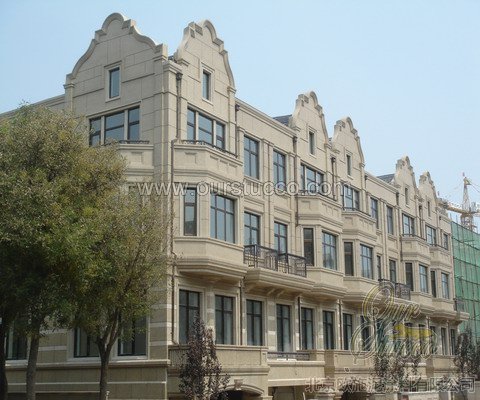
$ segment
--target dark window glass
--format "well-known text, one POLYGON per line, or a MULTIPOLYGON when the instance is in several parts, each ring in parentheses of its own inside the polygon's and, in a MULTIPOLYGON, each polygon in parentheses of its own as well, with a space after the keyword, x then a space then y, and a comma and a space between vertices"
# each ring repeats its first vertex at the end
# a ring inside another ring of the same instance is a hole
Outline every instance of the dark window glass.
POLYGON ((447 333, 446 328, 441 327, 441 335, 442 353, 444 355, 448 355, 447 338, 447 333))
POLYGON ((436 275, 436 271, 432 270, 430 273, 431 281, 431 285, 432 295, 433 297, 437 297, 437 292, 436 275))
POLYGON ((395 283, 397 282, 396 265, 396 261, 394 260, 389 260, 389 269, 390 281, 395 283))
POLYGON ((224 125, 218 122, 216 122, 216 146, 222 149, 225 149, 225 129, 224 125))
POLYGON ((323 173, 319 172, 304 165, 301 165, 301 189, 309 193, 322 193, 322 184, 324 180, 324 176, 323 173))
POLYGON ((442 235, 443 239, 443 249, 444 247, 447 251, 449 248, 449 238, 448 234, 443 233, 442 235))
POLYGON ((414 289, 414 282, 413 271, 413 267, 412 263, 405 263, 406 283, 409 288, 413 291, 414 289))
POLYGON ((450 355, 455 355, 456 353, 456 333, 455 329, 450 329, 450 355))
POLYGON ((387 230, 388 234, 394 234, 394 222, 393 211, 393 207, 387 206, 386 211, 387 209, 387 230))
POLYGON ((287 253, 287 225, 278 222, 274 222, 274 246, 277 251, 281 254, 283 253, 287 253))
POLYGON ((378 204, 378 200, 373 198, 371 198, 371 215, 376 221, 376 227, 379 228, 379 219, 378 204))
POLYGON ((200 309, 200 293, 191 291, 184 290, 180 290, 179 293, 179 340, 181 344, 187 343, 193 323, 195 318, 199 317, 200 309))
POLYGON ((233 298, 224 296, 216 295, 215 298, 215 315, 216 337, 216 344, 233 344, 233 298))
POLYGON ((414 219, 411 217, 405 214, 403 214, 403 234, 409 236, 414 236, 415 234, 414 219))
POLYGON ((305 228, 303 229, 304 237, 304 256, 306 260, 307 265, 314 265, 314 237, 313 228, 305 228))
POLYGON ((123 111, 119 113, 115 114, 105 117, 105 138, 104 143, 108 143, 112 141, 117 141, 124 140, 124 121, 125 115, 123 111))
POLYGON ((370 247, 364 245, 360 245, 361 255, 362 276, 366 278, 373 279, 373 249, 370 247))
POLYGON ((352 345, 353 327, 353 315, 344 313, 343 316, 343 346, 344 350, 350 350, 352 349, 352 345))
POLYGON ((323 239, 322 243, 323 253, 323 267, 336 270, 337 268, 337 258, 336 241, 337 237, 327 232, 323 232, 323 239))
POLYGON ((438 350, 437 345, 437 334, 436 327, 434 326, 430 326, 431 334, 430 338, 431 344, 432 354, 437 354, 438 350))
POLYGON ((211 74, 205 71, 203 71, 202 78, 202 95, 204 99, 210 100, 211 98, 211 74))
POLYGON ((361 332, 362 342, 362 350, 365 351, 369 351, 371 348, 371 329, 369 321, 363 316, 361 316, 361 322, 362 328, 361 332))
POLYGON ((94 146, 100 144, 101 130, 101 118, 90 119, 90 127, 89 144, 90 146, 94 146))
POLYGON ((74 357, 98 357, 99 355, 98 347, 94 341, 94 339, 86 334, 82 329, 76 328, 74 332, 74 357))
POLYGON ((428 244, 432 245, 436 245, 436 229, 433 228, 427 225, 426 228, 426 240, 428 244))
POLYGON ((351 242, 344 242, 344 249, 345 271, 345 275, 352 276, 354 275, 354 260, 353 247, 353 243, 351 242))
POLYGON ((315 136, 314 132, 309 132, 309 148, 310 154, 315 154, 315 136))
POLYGON ((347 173, 347 174, 351 176, 352 174, 352 164, 351 155, 348 155, 347 153, 346 157, 347 173))
POLYGON ((184 235, 189 236, 197 236, 197 194, 196 189, 191 189, 186 190, 184 197, 184 235))
POLYGON ((258 179, 259 179, 259 143, 255 140, 245 136, 244 139, 244 171, 245 175, 258 179))
POLYGON ((134 141, 138 141, 140 138, 139 122, 140 118, 139 107, 132 109, 131 108, 128 112, 128 140, 134 141))
POLYGON ((260 245, 260 217, 251 213, 245 212, 244 215, 244 245, 260 245))
POLYGON ((213 144, 213 121, 209 118, 201 114, 198 114, 198 130, 199 128, 198 136, 198 140, 203 141, 210 144, 213 144))
POLYGON ((274 150, 273 154, 274 184, 280 188, 284 188, 286 184, 286 159, 285 155, 278 152, 274 150))
POLYGON ((301 341, 302 349, 305 350, 314 348, 314 344, 313 339, 314 338, 313 331, 313 309, 301 307, 301 330, 302 328, 301 336, 302 340, 301 341))
POLYGON ((212 194, 211 199, 211 237, 229 242, 234 243, 235 239, 234 230, 235 232, 234 215, 234 200, 216 194, 212 194))
POLYGON ((20 360, 27 359, 27 337, 19 333, 15 327, 15 323, 7 332, 5 340, 5 356, 7 360, 20 360))
POLYGON ((277 351, 282 352, 287 352, 291 351, 291 338, 290 315, 290 306, 277 304, 276 308, 277 310, 277 351))
POLYGON ((420 291, 424 293, 428 293, 428 268, 425 266, 421 265, 419 266, 420 286, 420 291))
POLYGON ((137 355, 146 355, 146 318, 144 317, 132 322, 128 326, 124 326, 122 330, 121 338, 118 342, 118 353, 120 356, 137 355), (123 337, 127 331, 129 336, 127 337, 123 337))
POLYGON ((118 67, 109 71, 109 98, 113 98, 119 96, 120 84, 120 70, 118 67))
POLYGON ((324 349, 326 350, 335 349, 334 325, 334 313, 330 311, 323 311, 323 317, 324 339, 324 349))
POLYGON ((344 208, 348 210, 359 210, 360 208, 359 197, 359 191, 355 189, 348 185, 344 185, 343 188, 343 196, 344 208))
POLYGON ((441 272, 442 290, 442 297, 446 299, 449 299, 450 297, 449 282, 449 278, 448 274, 442 273, 441 272))
POLYGON ((382 259, 381 255, 377 255, 377 279, 382 279, 382 259))
POLYGON ((247 345, 262 346, 263 344, 263 321, 262 302, 253 300, 246 300, 247 312, 247 345))
POLYGON ((196 124, 196 113, 188 108, 187 113, 187 140, 193 141, 195 140, 196 124))

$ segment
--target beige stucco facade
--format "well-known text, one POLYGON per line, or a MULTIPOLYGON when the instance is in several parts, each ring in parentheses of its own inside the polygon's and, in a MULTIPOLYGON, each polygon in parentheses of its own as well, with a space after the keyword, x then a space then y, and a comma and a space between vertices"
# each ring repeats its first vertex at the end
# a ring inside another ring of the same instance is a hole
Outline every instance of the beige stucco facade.
MULTIPOLYGON (((140 34, 133 21, 112 13, 97 32, 88 49, 67 76, 64 95, 42 102, 51 108, 69 110, 90 120, 114 113, 139 107, 140 135, 131 141, 126 134, 118 149, 129 162, 128 177, 129 182, 181 183, 197 189, 194 224, 196 235, 185 234, 185 197, 175 193, 171 206, 174 213, 172 266, 164 289, 164 300, 153 309, 147 320, 147 347, 145 356, 112 356, 109 396, 113 399, 162 399, 178 397, 178 369, 184 349, 180 344, 180 291, 198 292, 200 301, 199 313, 208 326, 216 328, 216 295, 233 298, 232 344, 218 344, 219 359, 231 378, 229 387, 248 397, 283 399, 301 398, 309 378, 345 378, 371 375, 372 358, 356 358, 346 349, 343 314, 352 315, 353 331, 360 323, 362 305, 371 292, 392 279, 391 268, 396 267, 392 298, 396 306, 419 305, 419 313, 403 322, 435 328, 439 336, 445 328, 446 338, 438 342, 438 353, 422 361, 420 368, 423 376, 442 376, 453 371, 450 347, 451 333, 466 315, 456 311, 449 220, 437 201, 435 188, 428 172, 416 179, 407 156, 387 167, 393 174, 379 178, 367 173, 358 133, 349 117, 336 122, 331 136, 326 129, 323 111, 314 92, 298 95, 291 115, 274 119, 237 98, 234 79, 224 46, 210 21, 188 24, 179 47, 171 54, 166 46, 140 34), (274 151, 284 155, 285 182, 301 185, 303 167, 316 171, 323 179, 326 193, 280 190, 271 195, 262 190, 275 180, 274 151), (210 184, 216 193, 233 201, 231 240, 212 238, 212 195, 199 193, 210 184), (209 117, 217 135, 223 125, 223 146, 212 146, 189 136, 188 109, 196 114, 195 133, 199 130, 199 114, 209 117), (248 345, 247 299, 261 302, 260 346, 248 345), (244 247, 245 211, 259 217, 259 247, 244 247), (278 348, 278 304, 288 307, 289 342, 283 350, 278 348), (245 137, 256 141, 258 174, 245 174, 245 137), (312 348, 303 350, 301 308, 312 309, 312 348), (286 245, 289 256, 265 250, 275 248, 275 222, 287 226, 286 245), (324 232, 335 238, 334 257, 329 260, 336 268, 324 268, 324 232), (333 312, 333 349, 325 349, 324 311, 333 312), (120 78, 119 96, 109 97, 109 71, 118 67, 120 78), (312 252, 313 265, 305 265, 305 228, 313 229, 313 240, 307 243, 312 252), (347 272, 344 243, 352 243, 353 271, 347 272), (421 291, 420 265, 427 270, 427 291, 421 291), (351 207, 343 194, 345 185, 354 189, 351 207), (434 231, 435 243, 427 243, 427 226, 434 231), (414 227, 405 235, 405 214, 414 227), (377 217, 372 216, 372 199, 377 201, 377 217), (412 278, 407 277, 405 263, 411 263, 412 278), (241 192, 225 184, 238 182, 241 192), (203 79, 209 79, 206 97, 203 79), (405 286, 410 278, 414 289, 405 286), (436 297, 431 294, 435 280, 436 297)), ((95 357, 74 357, 74 334, 70 331, 48 331, 41 343, 38 367, 38 391, 50 393, 61 392, 71 399, 76 391, 85 396, 97 390, 100 361, 95 357)), ((8 363, 10 392, 23 391, 26 360, 13 360, 8 363)))

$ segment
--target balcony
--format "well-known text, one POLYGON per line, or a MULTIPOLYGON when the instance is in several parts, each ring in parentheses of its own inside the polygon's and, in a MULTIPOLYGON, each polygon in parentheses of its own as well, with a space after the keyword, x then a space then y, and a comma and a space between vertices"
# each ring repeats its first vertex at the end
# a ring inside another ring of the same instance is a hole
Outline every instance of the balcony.
POLYGON ((149 177, 153 176, 153 144, 151 144, 147 141, 138 141, 122 140, 116 144, 117 147, 120 154, 126 161, 127 166, 126 173, 127 179, 130 181, 143 181, 145 177, 149 177))
POLYGON ((465 312, 465 303, 463 299, 458 298, 454 298, 454 307, 455 311, 460 312, 465 312))
POLYGON ((307 352, 279 352, 269 351, 266 357, 270 360, 288 360, 309 361, 310 359, 310 354, 307 352))
POLYGON ((442 246, 441 246, 437 244, 430 244, 430 252, 432 264, 439 265, 443 265, 449 267, 451 267, 452 263, 452 256, 450 252, 442 246))
POLYGON ((401 239, 402 246, 402 250, 404 258, 412 258, 410 259, 420 258, 428 263, 431 259, 430 248, 425 239, 419 236, 412 234, 402 234, 401 239))
POLYGON ((248 245, 244 247, 244 263, 255 268, 262 268, 294 275, 305 277, 307 276, 306 271, 306 258, 288 253, 283 253, 279 254, 277 250, 258 245, 248 245))
POLYGON ((343 230, 344 234, 349 234, 358 235, 363 237, 367 239, 376 240, 377 236, 377 231, 376 220, 368 214, 360 210, 354 208, 344 207, 342 212, 344 225, 343 230))
POLYGON ((393 292, 394 296, 397 298, 405 300, 411 300, 411 291, 409 287, 407 285, 400 283, 393 282, 389 280, 383 279, 379 279, 379 285, 380 289, 387 289, 393 292))

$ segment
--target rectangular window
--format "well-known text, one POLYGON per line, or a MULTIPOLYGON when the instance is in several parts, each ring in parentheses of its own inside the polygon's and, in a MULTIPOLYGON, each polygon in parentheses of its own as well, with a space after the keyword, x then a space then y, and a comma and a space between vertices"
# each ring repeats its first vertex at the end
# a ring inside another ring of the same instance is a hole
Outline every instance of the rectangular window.
POLYGON ((263 346, 263 322, 262 301, 248 300, 246 302, 247 310, 246 311, 247 317, 247 344, 254 346, 263 346))
POLYGON ((101 140, 101 118, 90 119, 90 128, 89 141, 89 145, 92 146, 99 145, 101 140))
POLYGON ((245 175, 258 179, 259 179, 259 142, 246 136, 244 138, 244 171, 245 175))
POLYGON ((190 335, 190 331, 192 327, 194 320, 199 317, 200 313, 200 293, 191 291, 183 290, 179 290, 179 342, 183 344, 187 343, 190 335))
POLYGON ((344 350, 351 350, 352 348, 353 326, 353 318, 352 314, 343 313, 343 346, 344 350))
POLYGON ((365 351, 369 351, 371 348, 371 331, 369 322, 362 314, 361 318, 360 316, 362 328, 361 332, 362 342, 362 350, 365 351))
POLYGON ((187 141, 198 141, 221 149, 225 149, 225 125, 222 123, 191 109, 187 109, 187 141))
POLYGON ((445 273, 442 272, 441 274, 442 288, 442 297, 446 299, 449 299, 450 297, 449 282, 449 275, 445 273))
POLYGON ((427 201, 427 213, 428 217, 431 217, 431 202, 429 201, 427 201))
POLYGON ((406 214, 403 214, 403 234, 406 236, 414 236, 415 234, 414 222, 414 218, 406 214))
POLYGON ((197 236, 197 194, 196 189, 191 188, 186 190, 184 197, 184 236, 197 236))
POLYGON ((436 298, 437 296, 437 290, 436 275, 436 271, 432 270, 430 271, 431 283, 432 296, 436 298))
POLYGON ((343 198, 344 208, 348 210, 359 210, 360 208, 359 197, 359 191, 355 189, 348 185, 344 185, 343 188, 343 198))
POLYGON ((315 133, 311 131, 310 131, 308 135, 309 139, 309 150, 310 154, 314 155, 315 153, 315 133))
POLYGON ((139 123, 140 119, 139 107, 128 110, 128 123, 127 140, 132 141, 139 141, 140 137, 140 127, 139 123))
POLYGON ((280 254, 284 253, 287 253, 287 225, 278 222, 274 222, 274 247, 280 254))
POLYGON ((233 298, 231 297, 216 295, 215 298, 215 322, 216 344, 233 344, 233 298))
POLYGON ((235 225, 234 202, 233 200, 217 194, 212 194, 211 199, 211 204, 210 225, 211 237, 233 243, 235 242, 235 225))
POLYGON ((387 217, 387 230, 388 234, 394 235, 394 224, 393 207, 389 206, 386 207, 387 217))
POLYGON ((346 157, 347 175, 351 176, 352 174, 352 162, 351 155, 347 154, 346 157))
POLYGON ((322 243, 323 253, 323 267, 335 270, 337 269, 337 250, 336 244, 337 238, 336 236, 326 232, 323 232, 323 239, 322 243))
POLYGON ((397 280, 396 265, 396 261, 394 260, 389 260, 389 269, 390 281, 396 284, 397 280))
POLYGON ((98 347, 93 338, 87 335, 85 331, 77 327, 74 331, 74 357, 78 358, 81 357, 98 357, 99 355, 98 347))
POLYGON ((361 258, 362 274, 362 276, 366 278, 373 279, 373 249, 370 247, 364 245, 360 245, 361 255, 360 253, 361 258))
POLYGON ((455 329, 450 329, 450 355, 455 355, 456 353, 456 333, 455 329))
POLYGON ((125 113, 121 112, 112 115, 106 116, 105 119, 104 139, 104 143, 108 143, 114 141, 119 141, 124 140, 124 125, 125 113))
POLYGON ((446 328, 441 327, 441 335, 442 353, 444 355, 448 355, 447 340, 447 335, 446 328))
POLYGON ((291 351, 291 337, 290 314, 290 306, 277 304, 276 308, 277 310, 277 351, 282 352, 287 352, 291 351))
POLYGON ((382 259, 381 255, 377 255, 376 260, 377 258, 377 279, 382 279, 382 259))
POLYGON ((301 167, 301 190, 302 190, 308 193, 322 193, 322 186, 324 179, 324 174, 306 166, 302 164, 301 167))
POLYGON ((404 190, 405 200, 405 204, 408 205, 409 205, 409 190, 406 186, 404 190))
POLYGON ((427 225, 426 226, 426 240, 429 245, 436 245, 436 229, 433 228, 427 225))
POLYGON ((27 359, 27 337, 18 333, 16 329, 14 323, 6 333, 5 348, 5 355, 7 360, 20 360, 27 359))
POLYGON ((313 309, 301 307, 301 342, 302 350, 314 349, 313 318, 313 309))
POLYGON ((373 198, 371 198, 371 216, 376 220, 376 224, 377 230, 379 227, 379 217, 378 204, 378 200, 373 198))
POLYGON ((428 269, 426 266, 422 265, 419 266, 420 284, 420 291, 424 293, 428 293, 428 269))
POLYGON ((353 243, 351 242, 344 242, 344 253, 345 271, 345 275, 352 276, 354 275, 354 262, 353 243))
POLYGON ((306 260, 307 265, 315 265, 314 262, 314 233, 313 228, 305 228, 303 229, 304 249, 304 256, 306 260))
POLYGON ((274 150, 273 154, 274 184, 279 188, 285 188, 286 182, 286 156, 278 151, 274 150))
POLYGON ((444 249, 449 250, 449 235, 445 233, 443 233, 442 236, 442 245, 444 249))
POLYGON ((124 324, 122 330, 121 337, 118 341, 118 356, 134 356, 146 355, 146 318, 144 317, 129 323, 128 326, 124 324), (128 336, 125 334, 128 333, 128 336))
POLYGON ((409 290, 413 291, 414 289, 414 285, 413 268, 413 264, 409 262, 405 263, 406 285, 411 289, 409 290))
POLYGON ((431 336, 430 335, 430 340, 432 352, 432 354, 437 354, 438 350, 437 345, 437 340, 436 327, 434 326, 430 326, 431 336))
POLYGON ((120 87, 120 69, 121 68, 117 67, 116 68, 109 70, 109 98, 119 97, 120 87))
POLYGON ((211 74, 208 72, 204 70, 202 74, 202 97, 207 100, 211 100, 211 74))
POLYGON ((324 349, 327 350, 335 349, 334 323, 334 312, 330 311, 323 311, 323 318, 324 340, 324 349))
POLYGON ((246 212, 244 214, 244 245, 260 245, 260 216, 246 212))

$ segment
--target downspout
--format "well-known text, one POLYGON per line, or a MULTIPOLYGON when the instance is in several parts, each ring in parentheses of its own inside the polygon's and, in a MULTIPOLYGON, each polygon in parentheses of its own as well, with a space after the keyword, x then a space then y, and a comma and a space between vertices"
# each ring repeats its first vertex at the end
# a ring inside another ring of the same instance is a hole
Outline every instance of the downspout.
POLYGON ((171 293, 171 341, 174 342, 175 311, 175 278, 177 271, 177 266, 176 264, 177 256, 174 251, 174 216, 173 212, 174 202, 174 192, 172 189, 174 182, 174 145, 180 138, 181 131, 180 127, 181 117, 181 82, 183 74, 177 71, 176 76, 176 137, 171 140, 171 158, 170 181, 172 186, 170 192, 170 253, 172 257, 171 293))
POLYGON ((299 349, 303 348, 302 347, 302 334, 301 315, 301 298, 300 294, 297 298, 298 316, 299 316, 298 321, 299 342, 299 349))
POLYGON ((238 122, 237 118, 238 116, 238 111, 240 110, 240 106, 239 104, 235 104, 235 148, 234 150, 236 157, 239 157, 239 145, 238 122))
POLYGON ((240 345, 242 346, 244 345, 243 328, 243 327, 244 305, 243 307, 244 299, 244 278, 242 278, 239 285, 240 287, 240 311, 239 309, 240 315, 240 319, 239 317, 240 323, 240 345))
MULTIPOLYGON (((297 137, 295 136, 292 138, 293 142, 293 151, 295 155, 294 162, 294 178, 295 188, 298 188, 298 168, 297 141, 297 137)), ((299 207, 298 190, 295 196, 295 223, 297 227, 299 224, 299 207)))

